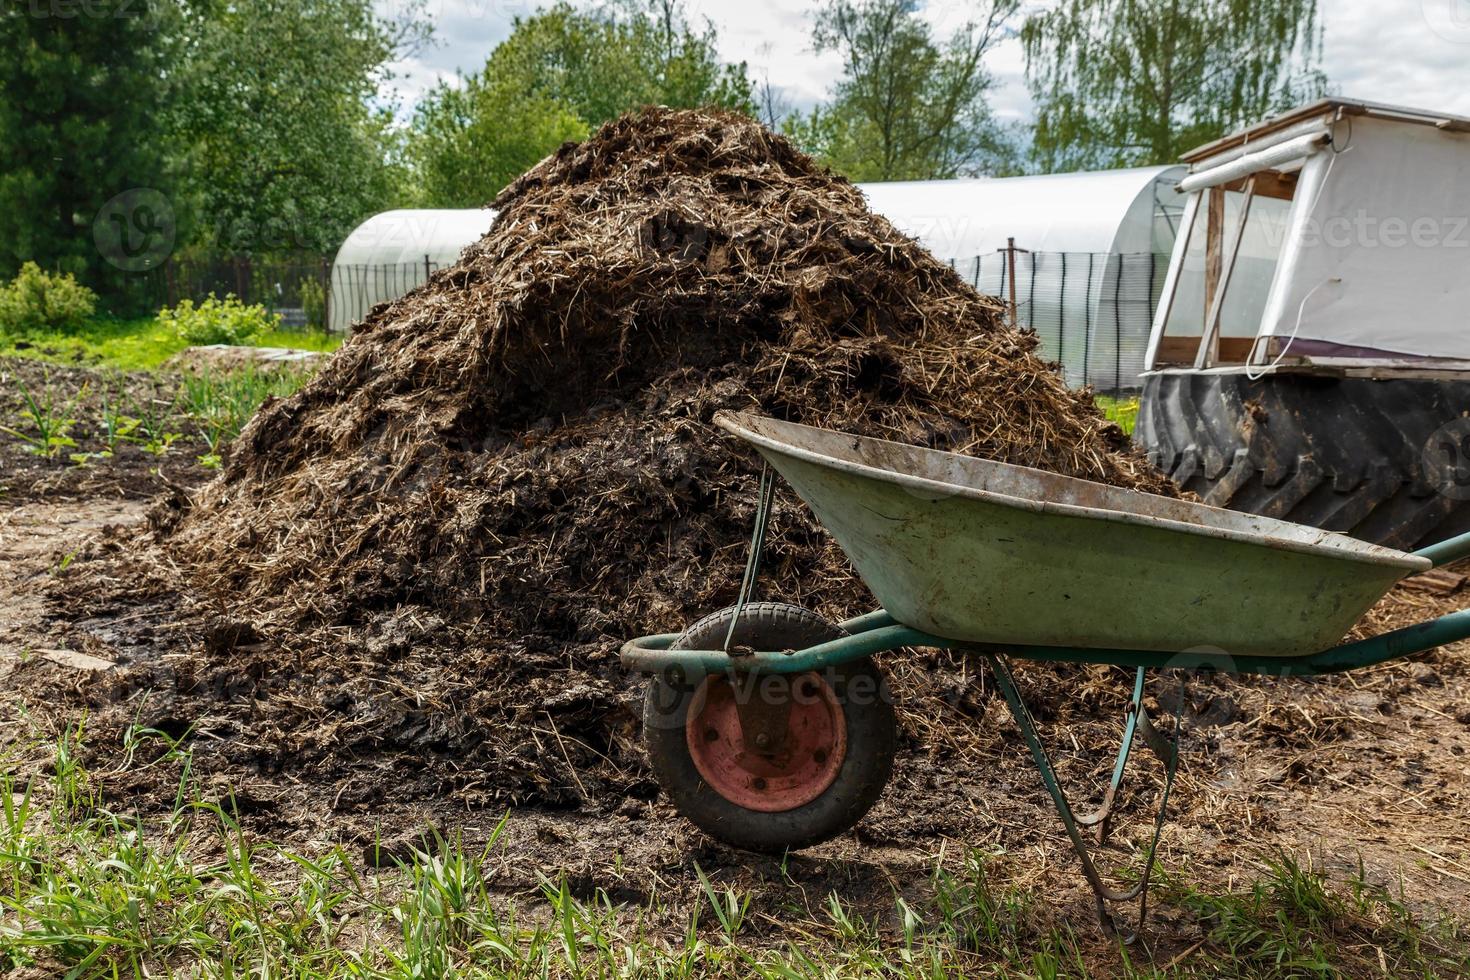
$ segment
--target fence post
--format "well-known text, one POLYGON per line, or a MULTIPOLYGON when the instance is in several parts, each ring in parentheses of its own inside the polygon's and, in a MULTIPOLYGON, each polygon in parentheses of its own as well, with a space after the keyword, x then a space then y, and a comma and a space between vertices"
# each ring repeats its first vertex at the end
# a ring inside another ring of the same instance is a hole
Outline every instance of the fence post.
POLYGON ((235 257, 234 262, 234 268, 236 288, 236 295, 241 302, 247 305, 251 303, 250 288, 250 283, 252 271, 250 257, 235 257))
POLYGON ((323 331, 330 332, 332 323, 331 314, 332 299, 331 292, 330 261, 323 257, 320 264, 321 274, 320 278, 323 297, 323 320, 322 327, 323 331))
MULTIPOLYGON (((1007 282, 1007 261, 1011 250, 1014 246, 1014 238, 1008 238, 1007 248, 996 250, 1004 253, 1001 266, 999 289, 1002 298, 1006 296, 1007 282)), ((1011 327, 1015 329, 1015 310, 1013 301, 1010 305, 1010 311, 1011 327)))
POLYGON ((1113 305, 1114 309, 1115 332, 1114 345, 1115 357, 1114 398, 1119 397, 1122 388, 1121 381, 1121 288, 1124 271, 1128 254, 1120 253, 1118 259, 1118 264, 1115 276, 1113 305))
POLYGON ((1027 253, 1028 250, 1016 247, 1014 237, 1008 237, 1006 248, 996 250, 1006 252, 1006 263, 1002 268, 1002 287, 1008 289, 1011 324, 1013 329, 1019 329, 1018 312, 1015 278, 1015 256, 1017 252, 1027 253))
POLYGON ((1082 367, 1082 382, 1085 386, 1090 383, 1090 347, 1092 319, 1091 299, 1095 276, 1094 268, 1096 253, 1088 253, 1088 272, 1084 302, 1085 325, 1084 330, 1084 347, 1082 367))
POLYGON ((1028 286, 1028 319, 1033 332, 1037 331, 1035 298, 1037 253, 1033 252, 1030 255, 1030 272, 1028 286))
POLYGON ((430 255, 425 253, 424 259, 425 283, 431 278, 432 272, 430 255))
POLYGON ((1058 319, 1057 362, 1065 367, 1064 359, 1065 343, 1067 264, 1067 251, 1060 252, 1061 260, 1061 273, 1058 297, 1058 319))

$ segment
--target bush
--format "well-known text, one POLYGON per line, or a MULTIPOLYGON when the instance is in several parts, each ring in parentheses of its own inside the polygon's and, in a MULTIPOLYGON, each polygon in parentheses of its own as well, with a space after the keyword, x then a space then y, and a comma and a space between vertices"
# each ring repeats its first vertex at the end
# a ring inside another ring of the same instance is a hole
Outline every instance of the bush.
POLYGON ((159 322, 165 327, 174 331, 178 337, 193 346, 217 344, 247 345, 263 334, 280 328, 281 318, 258 304, 247 306, 231 293, 221 300, 212 293, 198 306, 186 298, 173 308, 165 308, 159 312, 159 322))
POLYGON ((299 293, 302 307, 308 326, 313 329, 322 330, 326 328, 326 292, 322 283, 314 278, 303 278, 299 284, 299 293))
POLYGON ((0 334, 22 335, 35 331, 73 332, 86 323, 95 313, 96 295, 87 287, 78 283, 72 274, 51 274, 44 271, 34 262, 27 262, 9 284, 0 288, 0 334))

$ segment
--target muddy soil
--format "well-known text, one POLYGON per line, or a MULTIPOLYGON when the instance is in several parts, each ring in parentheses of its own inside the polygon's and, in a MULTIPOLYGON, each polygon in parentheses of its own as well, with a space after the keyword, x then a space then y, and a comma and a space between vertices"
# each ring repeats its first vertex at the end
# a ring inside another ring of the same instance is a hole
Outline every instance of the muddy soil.
MULTIPOLYGON (((934 863, 972 846, 991 853, 1007 878, 1050 897, 1042 913, 1094 937, 1102 964, 1113 954, 1093 923, 1090 899, 1018 735, 984 671, 936 654, 920 653, 887 662, 904 705, 905 744, 885 798, 851 834, 782 862, 733 851, 708 840, 675 814, 642 771, 623 772, 621 796, 585 794, 592 803, 573 808, 510 806, 492 884, 508 893, 534 899, 541 877, 565 875, 579 895, 605 889, 614 900, 642 902, 657 894, 675 929, 699 889, 696 869, 753 894, 756 918, 776 942, 793 913, 821 918, 824 899, 833 890, 854 908, 880 918, 890 914, 895 893, 922 900, 934 863)), ((1465 833, 1470 772, 1470 644, 1363 672, 1309 681, 1194 680, 1189 691, 1185 758, 1163 840, 1164 866, 1205 887, 1254 879, 1258 861, 1280 849, 1317 860, 1342 880, 1364 866, 1369 880, 1389 886, 1421 914, 1455 916, 1470 897, 1470 850, 1465 833)), ((163 711, 150 722, 192 748, 202 792, 234 807, 251 830, 311 851, 343 844, 367 862, 407 857, 433 830, 475 844, 488 840, 507 811, 506 802, 474 793, 474 773, 438 794, 400 790, 409 775, 364 747, 359 764, 331 773, 238 764, 250 755, 218 720, 163 711)), ((142 522, 146 508, 135 502, 99 496, 90 500, 7 505, 0 515, 0 602, 13 611, 0 634, 0 661, 24 659, 10 679, 49 675, 54 686, 98 687, 96 667, 36 656, 37 649, 76 651, 123 664, 142 655, 182 662, 207 658, 211 636, 176 595, 117 595, 75 614, 44 602, 44 587, 66 555, 86 556, 109 526, 142 522)), ((1079 810, 1095 803, 1107 775, 1127 678, 1117 669, 1028 670, 1022 676, 1042 707, 1040 720, 1079 810)), ((179 772, 168 764, 146 769, 148 753, 121 767, 114 747, 96 745, 95 772, 110 807, 155 812, 166 808, 179 772)), ((1141 751, 1107 867, 1128 865, 1151 828, 1147 816, 1162 768, 1141 751)), ((1376 629, 1467 605, 1470 591, 1400 587, 1365 622, 1376 629)), ((12 749, 75 720, 75 710, 59 704, 21 703, 12 683, 4 735, 12 749)), ((1157 906, 1151 953, 1159 963, 1191 948, 1203 934, 1190 914, 1165 902, 1157 906)), ((554 755, 567 751, 567 735, 546 724, 533 750, 554 755)), ((1165 715, 1174 705, 1171 686, 1156 682, 1152 709, 1165 715)))
POLYGON ((105 497, 88 501, 43 502, 35 499, 0 506, 0 607, 5 613, 0 619, 0 671, 8 670, 20 657, 56 649, 48 640, 50 631, 45 610, 44 593, 48 580, 63 576, 78 552, 89 547, 92 540, 107 528, 137 524, 147 508, 143 501, 105 497))

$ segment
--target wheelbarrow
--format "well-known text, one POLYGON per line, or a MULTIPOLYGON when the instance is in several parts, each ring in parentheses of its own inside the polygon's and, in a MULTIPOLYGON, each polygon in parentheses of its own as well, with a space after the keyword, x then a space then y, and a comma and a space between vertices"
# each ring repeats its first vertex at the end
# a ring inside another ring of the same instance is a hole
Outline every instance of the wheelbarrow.
POLYGON ((1470 555, 1470 534, 1409 554, 1323 530, 983 459, 743 414, 721 413, 715 423, 754 446, 766 460, 749 557, 736 605, 701 619, 682 632, 638 637, 621 647, 623 666, 650 675, 644 706, 645 739, 654 773, 678 809, 705 832, 739 848, 774 853, 827 841, 856 824, 878 799, 891 772, 896 740, 892 699, 872 656, 904 647, 944 648, 973 653, 987 660, 1096 898, 1100 920, 1112 929, 1107 903, 1138 898, 1140 923, 1178 758, 1182 714, 1166 735, 1144 709, 1145 687, 1150 670, 1300 676, 1359 669, 1470 637, 1470 609, 1345 645, 1339 642, 1357 620, 1402 578, 1470 555), (1098 812, 1076 814, 1058 780, 1011 668, 1011 659, 1108 664, 1134 669, 1120 750, 1098 812), (774 486, 771 467, 787 480, 843 550, 882 608, 833 624, 798 606, 752 601, 774 486), (1162 761, 1167 774, 1139 879, 1126 890, 1106 886, 1083 833, 1090 826, 1103 844, 1134 742, 1141 739, 1162 761))

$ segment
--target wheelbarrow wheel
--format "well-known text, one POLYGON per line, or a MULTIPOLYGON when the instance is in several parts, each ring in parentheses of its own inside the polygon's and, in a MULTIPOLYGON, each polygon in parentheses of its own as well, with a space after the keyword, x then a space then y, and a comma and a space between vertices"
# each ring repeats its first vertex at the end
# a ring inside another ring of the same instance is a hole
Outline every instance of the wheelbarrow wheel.
MULTIPOLYGON (((798 675, 705 675, 689 678, 670 671, 649 681, 644 708, 645 741, 656 778, 681 813, 708 834, 740 849, 771 853, 811 846, 835 837, 856 824, 876 802, 891 774, 897 732, 891 695, 877 666, 867 658, 798 675), (780 719, 774 729, 760 722, 774 710, 780 719)), ((778 603, 755 603, 744 606, 733 634, 733 645, 762 650, 802 649, 843 636, 845 631, 802 607, 778 603)), ((676 649, 718 649, 724 646, 734 608, 708 615, 688 628, 672 646, 676 649)))

